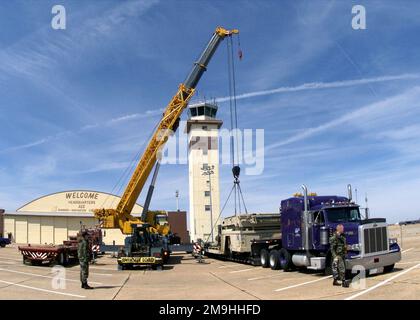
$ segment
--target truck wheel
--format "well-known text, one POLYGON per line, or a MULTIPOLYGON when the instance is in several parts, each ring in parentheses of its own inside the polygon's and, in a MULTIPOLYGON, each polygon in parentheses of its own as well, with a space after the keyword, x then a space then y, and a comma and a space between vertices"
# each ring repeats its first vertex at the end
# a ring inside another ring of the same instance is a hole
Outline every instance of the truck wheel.
POLYGON ((0 242, 0 247, 4 248, 6 245, 6 244, 2 242, 1 244, 0 242))
POLYGON ((388 273, 393 271, 395 266, 395 264, 390 265, 386 266, 384 268, 384 273, 388 273))
POLYGON ((268 268, 269 266, 269 254, 268 250, 264 249, 263 248, 260 252, 260 261, 263 268, 268 268))
POLYGON ((279 257, 280 257, 279 253, 277 250, 273 250, 270 252, 269 261, 270 267, 272 270, 276 270, 280 269, 280 261, 279 257))
POLYGON ((125 265, 122 264, 118 264, 118 270, 125 270, 126 268, 125 269, 125 265))
POLYGON ((287 272, 291 270, 293 266, 292 258, 290 253, 289 253, 287 249, 283 248, 281 248, 279 254, 279 256, 280 268, 287 272))

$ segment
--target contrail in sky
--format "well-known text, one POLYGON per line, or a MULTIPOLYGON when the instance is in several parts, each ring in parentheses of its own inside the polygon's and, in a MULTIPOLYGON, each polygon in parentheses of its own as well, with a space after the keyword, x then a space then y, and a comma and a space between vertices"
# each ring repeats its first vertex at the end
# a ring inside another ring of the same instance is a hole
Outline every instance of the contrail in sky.
MULTIPOLYGON (((236 96, 236 100, 250 98, 262 96, 272 95, 280 93, 287 93, 300 91, 313 90, 346 87, 368 84, 373 83, 392 81, 412 79, 416 79, 420 78, 420 74, 400 74, 402 75, 387 76, 350 80, 337 81, 333 82, 314 82, 302 84, 303 85, 281 87, 273 89, 258 91, 240 94, 236 96)), ((229 101, 230 97, 222 97, 214 99, 220 103, 229 101)), ((191 106, 197 105, 199 103, 195 103, 190 105, 191 106)))
MULTIPOLYGON (((400 74, 402 75, 385 76, 369 78, 337 81, 333 82, 313 82, 295 86, 280 87, 274 89, 250 92, 237 95, 235 99, 244 99, 281 93, 285 93, 310 90, 328 89, 333 88, 347 87, 373 83, 412 79, 416 79, 420 78, 420 74, 400 74)), ((64 135, 75 133, 108 125, 111 125, 135 119, 153 116, 162 112, 162 109, 158 109, 154 110, 148 110, 143 113, 137 113, 114 118, 100 124, 99 123, 89 124, 84 126, 75 132, 66 131, 36 141, 2 150, 0 153, 7 151, 14 151, 34 147, 59 138, 64 135)), ((220 103, 229 101, 230 97, 222 97, 214 99, 220 103)), ((193 106, 198 104, 198 102, 189 105, 193 106)))

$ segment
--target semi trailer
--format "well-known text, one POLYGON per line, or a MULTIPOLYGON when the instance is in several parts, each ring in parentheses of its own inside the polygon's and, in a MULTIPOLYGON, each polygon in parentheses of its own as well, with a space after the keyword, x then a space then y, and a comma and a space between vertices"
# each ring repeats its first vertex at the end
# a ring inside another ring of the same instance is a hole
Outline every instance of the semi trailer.
POLYGON ((250 219, 257 221, 265 221, 256 215, 252 217, 248 215, 226 218, 218 229, 217 244, 205 244, 205 253, 210 256, 262 265, 262 267, 269 267, 274 270, 279 269, 286 271, 302 268, 323 271, 327 274, 331 274, 332 262, 329 239, 333 234, 338 224, 343 224, 348 247, 348 251, 346 255, 346 268, 349 272, 353 270, 364 270, 368 273, 389 272, 393 270, 395 263, 401 260, 401 251, 396 239, 389 238, 388 226, 384 218, 363 218, 360 212, 360 207, 352 199, 351 185, 348 185, 348 196, 319 196, 313 193, 308 194, 307 187, 303 185, 303 194, 299 193, 290 198, 281 201, 280 210, 277 221, 272 224, 261 224, 253 228, 255 235, 250 235, 248 227, 238 222, 250 219), (230 222, 237 222, 227 228, 223 228, 230 222))
POLYGON ((260 265, 260 253, 262 249, 272 247, 279 244, 281 240, 280 217, 279 213, 273 213, 259 214, 253 213, 251 214, 245 214, 224 218, 217 230, 216 243, 204 243, 204 245, 197 244, 204 249, 205 255, 230 260, 248 263, 254 265, 260 265))
MULTIPOLYGON (((65 266, 69 264, 71 259, 77 260, 78 241, 77 239, 78 235, 74 236, 69 236, 68 240, 64 240, 62 244, 57 245, 49 244, 40 244, 32 245, 30 244, 18 246, 18 250, 21 252, 24 264, 34 265, 53 264, 59 264, 65 266)), ((93 228, 84 229, 88 234, 88 240, 90 249, 90 253, 93 259, 100 253, 99 249, 102 241, 102 234, 100 228, 93 228)))

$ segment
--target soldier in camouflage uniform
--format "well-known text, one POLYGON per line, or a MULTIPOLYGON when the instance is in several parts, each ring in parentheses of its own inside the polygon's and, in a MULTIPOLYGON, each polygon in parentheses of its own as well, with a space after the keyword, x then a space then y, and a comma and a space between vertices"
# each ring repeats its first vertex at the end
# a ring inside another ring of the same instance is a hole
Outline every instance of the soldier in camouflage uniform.
POLYGON ((333 285, 341 285, 337 282, 340 280, 343 287, 348 287, 348 284, 345 278, 345 255, 347 251, 346 239, 344 235, 344 226, 341 224, 337 225, 335 234, 330 238, 330 246, 332 257, 333 285))
POLYGON ((88 285, 87 281, 89 273, 89 268, 90 252, 89 247, 88 234, 86 230, 81 231, 81 235, 78 240, 79 240, 78 247, 78 257, 80 265, 80 271, 81 287, 85 289, 94 289, 88 285))

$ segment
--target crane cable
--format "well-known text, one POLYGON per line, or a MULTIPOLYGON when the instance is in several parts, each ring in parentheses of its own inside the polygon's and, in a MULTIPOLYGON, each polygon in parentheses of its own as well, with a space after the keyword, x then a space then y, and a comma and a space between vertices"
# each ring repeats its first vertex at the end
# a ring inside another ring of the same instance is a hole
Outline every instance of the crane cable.
MULTIPOLYGON (((240 185, 239 177, 240 173, 240 169, 239 162, 240 164, 239 141, 238 118, 237 110, 236 87, 236 76, 234 59, 233 48, 233 42, 232 37, 229 37, 227 43, 228 68, 229 90, 230 121, 232 134, 230 136, 231 155, 232 171, 234 178, 234 186, 235 190, 234 197, 234 206, 235 214, 236 216, 238 211, 242 213, 241 201, 247 214, 248 213, 240 185), (236 159, 234 158, 236 153, 236 159)), ((238 53, 239 59, 242 59, 242 52, 240 48, 240 41, 238 36, 238 46, 239 48, 238 53)))
MULTIPOLYGON (((240 169, 239 164, 239 147, 238 140, 239 142, 238 123, 236 95, 236 86, 235 71, 233 53, 233 44, 232 37, 227 38, 228 73, 229 91, 230 121, 231 131, 235 130, 235 135, 230 134, 230 146, 231 154, 232 172, 234 176, 234 183, 224 204, 216 220, 211 227, 214 230, 233 193, 234 197, 235 217, 237 214, 237 208, 239 209, 239 213, 241 213, 241 199, 243 204, 245 212, 248 213, 240 185, 239 178, 240 169), (237 162, 235 162, 235 149, 236 151, 236 158, 237 162)), ((243 55, 240 46, 240 41, 238 36, 238 48, 239 46, 238 54, 240 61, 243 55)), ((212 234, 209 234, 203 243, 208 243, 208 242, 212 234)))

